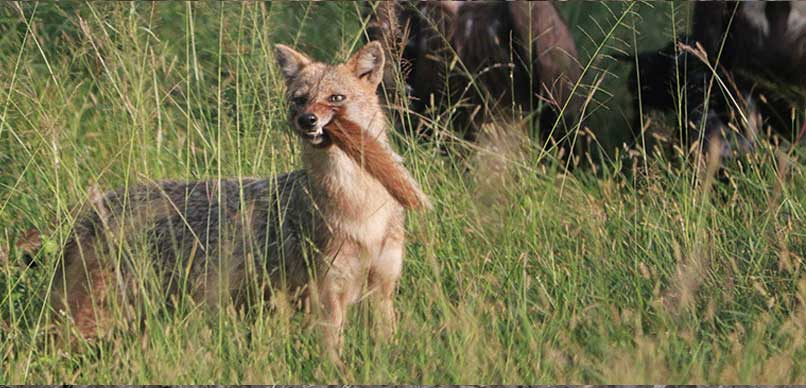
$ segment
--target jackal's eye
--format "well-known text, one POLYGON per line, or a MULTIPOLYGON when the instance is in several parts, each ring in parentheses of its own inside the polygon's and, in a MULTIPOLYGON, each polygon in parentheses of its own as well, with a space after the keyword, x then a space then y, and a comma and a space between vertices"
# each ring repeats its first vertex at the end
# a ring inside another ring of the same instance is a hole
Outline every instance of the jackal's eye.
POLYGON ((307 102, 307 98, 308 97, 304 96, 293 97, 292 102, 293 104, 298 107, 304 106, 307 102))
POLYGON ((343 102, 346 98, 346 96, 339 94, 334 94, 328 97, 328 102, 333 103, 338 103, 343 102))

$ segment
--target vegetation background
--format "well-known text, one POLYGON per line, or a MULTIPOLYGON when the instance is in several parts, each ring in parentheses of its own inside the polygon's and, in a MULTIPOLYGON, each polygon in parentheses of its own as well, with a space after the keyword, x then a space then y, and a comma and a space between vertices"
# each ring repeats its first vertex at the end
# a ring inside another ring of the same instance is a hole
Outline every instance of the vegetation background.
MULTIPOLYGON (((444 156, 438 146, 396 135, 397 147, 434 202, 435 211, 409 217, 410 241, 397 303, 401 325, 392 344, 374 342, 366 309, 354 309, 347 329, 344 371, 329 365, 301 314, 258 306, 251 312, 167 311, 158 305, 142 312, 144 326, 122 321, 115 337, 67 348, 51 337, 45 301, 61 246, 74 219, 75 206, 109 188, 153 180, 272 175, 299 167, 298 147, 286 124, 283 82, 273 60, 273 43, 288 43, 324 61, 339 62, 362 43, 362 3, 340 2, 153 3, 3 2, 0 11, 0 383, 300 383, 305 382, 404 383, 806 383, 805 182, 802 149, 762 145, 756 153, 727 164, 719 178, 683 148, 657 152, 630 136, 630 99, 626 87, 627 66, 609 56, 660 47, 688 28, 691 7, 686 3, 566 2, 558 5, 574 33, 588 75, 601 82, 590 103, 588 125, 596 137, 590 162, 568 173, 554 156, 541 151, 536 140, 503 149, 481 143, 468 161, 444 156), (42 248, 29 264, 23 255, 31 227, 41 231, 42 248)), ((678 132, 679 119, 658 117, 652 125, 678 132)), ((451 133, 446 125, 437 123, 437 131, 451 133)))

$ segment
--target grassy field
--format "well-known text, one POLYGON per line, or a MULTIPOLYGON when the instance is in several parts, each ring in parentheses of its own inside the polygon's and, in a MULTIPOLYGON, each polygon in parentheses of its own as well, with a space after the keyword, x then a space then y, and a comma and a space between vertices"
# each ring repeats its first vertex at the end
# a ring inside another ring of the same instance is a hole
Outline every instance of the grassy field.
MULTIPOLYGON (((660 46, 687 27, 688 6, 666 3, 567 3, 560 6, 573 30, 590 78, 602 81, 589 106, 589 125, 600 145, 588 162, 568 173, 534 141, 508 147, 509 153, 481 142, 467 161, 445 156, 438 146, 395 135, 397 147, 434 203, 434 211, 409 217, 409 243, 398 297, 399 331, 391 343, 375 343, 366 307, 353 308, 347 330, 343 371, 330 365, 301 314, 258 307, 249 312, 167 311, 159 306, 143 312, 144 327, 121 321, 117 336, 67 349, 48 335, 50 318, 44 304, 60 249, 74 220, 75 208, 99 190, 153 180, 272 175, 300 167, 299 148, 286 123, 283 81, 275 64, 272 48, 278 41, 293 45, 321 60, 340 61, 361 44, 360 3, 185 3, 181 4, 51 3, 0 3, 0 332, 0 383, 392 383, 806 383, 806 178, 801 149, 763 144, 756 153, 727 164, 719 178, 688 152, 646 150, 629 137, 629 97, 623 82, 627 69, 607 55, 660 46), (29 266, 16 243, 29 228, 41 230, 42 248, 29 266)), ((675 131, 676 118, 654 121, 675 131)))

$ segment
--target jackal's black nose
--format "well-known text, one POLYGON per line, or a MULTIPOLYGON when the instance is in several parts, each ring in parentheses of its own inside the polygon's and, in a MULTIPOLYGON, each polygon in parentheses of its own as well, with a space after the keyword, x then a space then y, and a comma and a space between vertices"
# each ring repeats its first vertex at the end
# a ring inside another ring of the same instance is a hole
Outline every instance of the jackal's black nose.
POLYGON ((305 113, 298 117, 298 124, 301 129, 312 129, 316 127, 317 121, 317 116, 311 113, 305 113))

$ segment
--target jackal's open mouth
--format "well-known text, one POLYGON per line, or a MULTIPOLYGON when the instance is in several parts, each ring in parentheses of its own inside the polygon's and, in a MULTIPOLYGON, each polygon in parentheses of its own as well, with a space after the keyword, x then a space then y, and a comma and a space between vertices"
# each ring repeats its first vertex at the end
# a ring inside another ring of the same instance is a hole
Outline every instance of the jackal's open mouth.
POLYGON ((308 132, 301 132, 300 135, 303 139, 313 146, 317 148, 325 148, 331 144, 331 140, 327 133, 322 129, 317 129, 319 130, 308 132))

